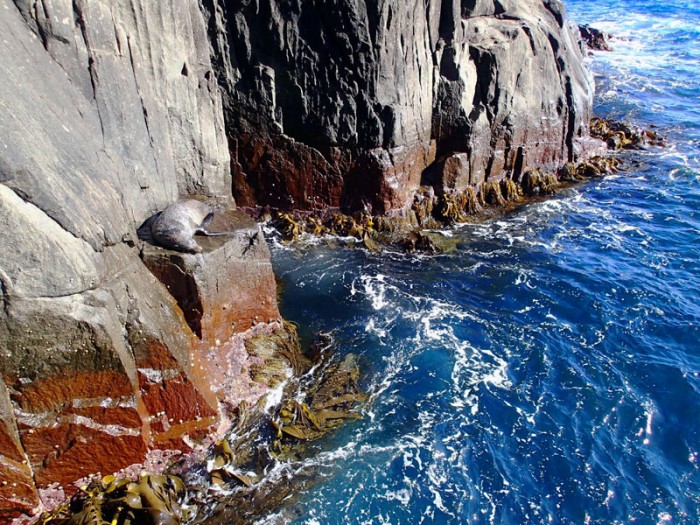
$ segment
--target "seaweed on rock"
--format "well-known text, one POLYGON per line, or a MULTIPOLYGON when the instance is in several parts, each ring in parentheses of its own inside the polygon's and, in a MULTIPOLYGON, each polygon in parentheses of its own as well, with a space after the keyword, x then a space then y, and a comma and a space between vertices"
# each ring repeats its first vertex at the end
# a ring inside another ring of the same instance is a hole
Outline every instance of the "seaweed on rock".
POLYGON ((113 476, 108 476, 85 487, 68 503, 61 505, 51 513, 43 517, 44 525, 179 525, 189 518, 188 510, 183 507, 186 492, 184 482, 177 476, 157 476, 144 474, 138 480, 118 479, 113 476))

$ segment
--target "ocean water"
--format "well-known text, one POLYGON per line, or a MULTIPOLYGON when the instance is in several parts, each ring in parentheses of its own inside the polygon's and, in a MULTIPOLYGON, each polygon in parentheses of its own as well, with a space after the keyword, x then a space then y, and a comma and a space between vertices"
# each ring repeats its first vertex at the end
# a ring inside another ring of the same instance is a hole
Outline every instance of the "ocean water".
POLYGON ((300 325, 306 340, 325 333, 338 357, 356 353, 362 367, 362 384, 372 395, 360 421, 352 422, 324 441, 322 453, 291 467, 291 471, 313 468, 319 477, 283 510, 260 518, 259 523, 336 524, 698 524, 700 518, 700 160, 700 1, 568 0, 569 18, 615 33, 614 53, 597 53, 591 60, 598 91, 596 113, 658 128, 668 147, 627 154, 628 171, 561 192, 554 198, 490 223, 460 226, 446 233, 459 241, 456 253, 426 257, 337 248, 318 241, 273 247, 274 267, 284 283, 283 314, 300 325))

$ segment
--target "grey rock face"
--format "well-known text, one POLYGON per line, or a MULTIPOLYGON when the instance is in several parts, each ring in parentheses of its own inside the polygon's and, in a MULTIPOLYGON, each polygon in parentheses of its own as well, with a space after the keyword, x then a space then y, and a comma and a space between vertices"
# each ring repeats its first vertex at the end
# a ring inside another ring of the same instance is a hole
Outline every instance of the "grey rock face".
POLYGON ((471 11, 463 6, 460 19, 448 25, 452 38, 446 38, 440 62, 440 75, 433 131, 438 143, 438 156, 444 156, 456 152, 466 152, 469 157, 469 171, 473 181, 491 180, 509 176, 517 179, 527 166, 553 169, 563 162, 574 160, 581 152, 580 139, 586 137, 593 90, 592 78, 582 64, 579 47, 570 27, 563 22, 563 8, 559 2, 511 2, 495 3, 492 10, 479 0, 471 11))
POLYGON ((425 168, 454 154, 468 155, 466 180, 479 181, 517 175, 528 165, 557 166, 583 153, 578 139, 585 136, 593 89, 592 79, 582 64, 576 37, 564 20, 563 5, 558 1, 439 0, 398 2, 394 0, 314 2, 206 0, 216 71, 224 92, 225 115, 232 142, 234 195, 242 205, 265 204, 290 208, 313 208, 318 205, 371 206, 379 213, 399 209, 409 203, 425 168))
POLYGON ((163 369, 193 409, 178 418, 214 424, 215 404, 197 401, 197 391, 210 391, 205 381, 191 386, 191 347, 197 343, 174 299, 143 264, 137 248, 136 226, 186 193, 197 193, 230 200, 230 161, 218 86, 212 72, 205 21, 197 2, 65 0, 0 0, 0 68, 3 73, 0 96, 0 349, 0 477, 10 483, 0 488, 0 521, 37 505, 36 485, 71 481, 92 470, 110 471, 142 459, 157 429, 149 427, 148 391, 136 369, 163 369))

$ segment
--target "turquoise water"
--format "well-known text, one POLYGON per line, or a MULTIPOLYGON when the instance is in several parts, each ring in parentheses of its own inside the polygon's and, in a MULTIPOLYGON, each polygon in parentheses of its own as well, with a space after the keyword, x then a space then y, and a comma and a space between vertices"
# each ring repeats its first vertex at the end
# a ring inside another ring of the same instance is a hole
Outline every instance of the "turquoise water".
POLYGON ((570 0, 567 5, 570 18, 616 33, 615 52, 592 57, 598 92, 596 113, 658 127, 669 147, 627 155, 629 171, 565 191, 552 200, 530 206, 501 220, 451 230, 459 242, 457 253, 433 257, 367 253, 311 241, 301 245, 273 247, 274 266, 284 282, 283 314, 300 325, 307 340, 317 332, 328 336, 336 355, 357 354, 363 369, 363 383, 373 396, 362 420, 348 425, 324 442, 324 453, 289 468, 319 472, 319 482, 302 493, 299 500, 275 515, 263 517, 259 523, 337 524, 491 523, 500 524, 700 524, 700 100, 700 3, 570 0))

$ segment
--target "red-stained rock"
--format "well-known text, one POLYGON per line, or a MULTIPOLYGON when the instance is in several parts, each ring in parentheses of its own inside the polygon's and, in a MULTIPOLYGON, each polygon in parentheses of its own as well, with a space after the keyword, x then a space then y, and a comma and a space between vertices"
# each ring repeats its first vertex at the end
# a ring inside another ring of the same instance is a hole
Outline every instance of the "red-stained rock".
POLYGON ((258 322, 265 322, 279 318, 276 297, 276 286, 269 258, 269 251, 258 225, 242 212, 228 210, 217 212, 208 229, 215 232, 231 232, 229 236, 197 237, 197 241, 204 250, 199 254, 187 254, 148 245, 143 249, 143 259, 146 265, 165 286, 178 303, 191 329, 205 345, 214 345, 227 340, 235 333, 243 332, 258 322))
POLYGON ((430 171, 431 183, 435 188, 438 193, 444 193, 451 190, 462 191, 472 184, 469 162, 468 154, 464 153, 457 153, 437 161, 431 166, 430 171))
POLYGON ((19 490, 13 492, 0 488, 0 511, 4 515, 12 509, 30 510, 38 504, 36 489, 57 482, 65 487, 83 476, 97 472, 108 474, 144 460, 150 449, 189 451, 195 442, 222 429, 220 403, 248 399, 254 402, 267 388, 235 374, 247 374, 250 364, 242 342, 229 343, 235 333, 278 317, 276 290, 267 250, 257 225, 237 215, 221 218, 211 226, 236 232, 230 235, 199 239, 205 249, 190 268, 204 307, 199 318, 202 340, 193 333, 176 301, 139 260, 128 259, 115 278, 95 290, 66 297, 13 302, 6 310, 11 315, 0 331, 0 342, 7 352, 0 365, 0 468, 19 490))
POLYGON ((88 371, 84 372, 77 370, 62 373, 44 378, 38 378, 27 384, 23 384, 21 379, 12 384, 15 390, 11 394, 11 399, 22 412, 38 415, 43 413, 52 414, 67 411, 72 406, 81 406, 83 402, 92 403, 101 402, 105 399, 118 399, 124 397, 133 397, 133 388, 125 369, 115 371, 88 371))
POLYGON ((52 427, 47 427, 36 429, 22 430, 22 440, 31 463, 34 467, 34 478, 38 486, 46 486, 55 482, 66 485, 83 477, 96 472, 104 474, 111 473, 131 464, 141 462, 145 456, 147 447, 139 428, 130 428, 114 426, 96 428, 82 424, 70 423, 52 427))
POLYGON ((267 204, 280 209, 312 209, 322 206, 340 206, 344 182, 340 174, 346 168, 343 159, 327 158, 318 150, 283 135, 255 134, 247 134, 243 133, 230 140, 232 161, 233 195, 238 205, 243 207, 267 204))
POLYGON ((38 505, 39 501, 37 492, 31 471, 26 464, 12 460, 6 456, 0 455, 0 523, 6 523, 11 519, 17 517, 22 513, 26 513, 30 511, 38 505))
POLYGON ((4 423, 0 423, 0 450, 2 450, 6 459, 17 462, 22 462, 25 458, 20 444, 16 438, 16 428, 9 429, 4 423))
POLYGON ((0 453, 8 460, 15 462, 22 463, 26 458, 20 441, 12 404, 9 397, 9 393, 3 380, 0 377, 0 453))
POLYGON ((232 139, 232 171, 234 182, 234 197, 240 206, 268 205, 280 209, 320 209, 324 207, 342 207, 346 209, 365 209, 375 214, 382 214, 406 208, 412 200, 414 191, 420 184, 423 171, 435 160, 436 145, 434 141, 390 148, 373 148, 361 153, 332 147, 324 157, 318 150, 283 135, 260 134, 256 136, 241 134, 232 139))
POLYGON ((403 210, 412 203, 414 194, 420 184, 423 172, 435 159, 435 143, 431 142, 430 146, 425 148, 420 145, 408 147, 397 147, 389 150, 381 149, 371 150, 359 163, 359 167, 354 170, 361 171, 367 184, 368 188, 376 187, 375 191, 357 191, 356 195, 360 196, 372 205, 372 212, 378 214, 386 214, 396 210, 403 210))
MULTIPOLYGON (((150 369, 139 369, 139 387, 143 402, 150 419, 151 437, 154 442, 159 441, 161 434, 168 432, 175 426, 185 423, 198 422, 204 419, 210 421, 218 416, 218 412, 206 402, 200 392, 184 374, 173 370, 165 371, 150 369)), ((208 426, 195 425, 191 427, 200 430, 208 426)), ((179 435, 185 434, 184 429, 179 435)))
POLYGON ((0 524, 13 517, 18 516, 20 511, 28 511, 37 506, 38 502, 38 497, 31 470, 29 466, 18 434, 11 403, 4 382, 0 378, 0 524))
POLYGON ((17 387, 11 396, 17 409, 16 415, 21 441, 34 474, 34 479, 39 486, 56 482, 67 484, 95 470, 111 472, 136 461, 145 452, 146 444, 142 432, 143 420, 137 409, 136 396, 132 385, 124 371, 84 372, 76 371, 72 374, 64 373, 57 377, 39 378, 25 388, 17 387))
POLYGON ((279 318, 275 284, 267 248, 257 225, 239 213, 220 213, 210 229, 234 232, 223 236, 199 239, 204 252, 185 261, 182 254, 154 248, 154 259, 166 266, 176 260, 189 274, 202 306, 197 318, 201 339, 193 332, 175 298, 140 262, 133 263, 100 289, 65 298, 19 302, 8 309, 11 317, 0 336, 8 353, 0 367, 0 470, 15 490, 0 487, 0 515, 8 517, 18 510, 28 511, 38 505, 37 489, 57 482, 71 492, 70 483, 97 471, 104 475, 143 461, 150 449, 190 451, 193 443, 223 430, 221 403, 233 406, 244 399, 254 403, 268 388, 249 377, 253 360, 245 350, 245 339, 280 326, 268 322, 279 318), (105 313, 108 308, 121 313, 118 323, 105 313))
POLYGON ((4 341, 8 353, 0 367, 8 391, 13 418, 17 425, 19 440, 27 457, 35 481, 39 486, 56 481, 67 484, 90 471, 124 466, 145 449, 132 379, 135 375, 133 363, 113 325, 102 315, 105 297, 101 305, 96 296, 91 299, 71 297, 16 305, 9 311, 14 315, 9 334, 4 341), (79 412, 92 408, 102 421, 96 421, 79 412))

